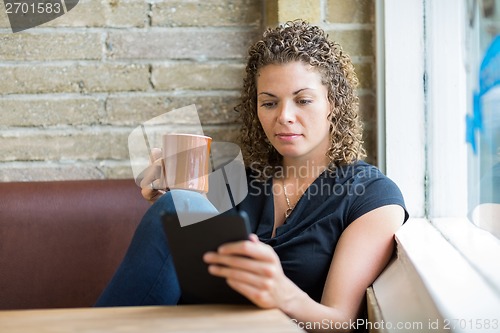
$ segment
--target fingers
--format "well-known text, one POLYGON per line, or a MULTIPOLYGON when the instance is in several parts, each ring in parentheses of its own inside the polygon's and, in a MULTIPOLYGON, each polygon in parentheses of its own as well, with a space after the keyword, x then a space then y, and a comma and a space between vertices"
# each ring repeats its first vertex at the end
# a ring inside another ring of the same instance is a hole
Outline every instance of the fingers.
POLYGON ((265 278, 261 276, 248 272, 225 267, 224 266, 210 265, 209 268, 209 273, 211 274, 225 279, 228 285, 233 289, 241 294, 260 307, 265 308, 275 307, 276 303, 272 296, 275 287, 273 279, 265 278))
POLYGON ((215 276, 221 277, 227 280, 242 283, 258 289, 265 290, 273 289, 272 283, 280 276, 278 267, 276 265, 267 263, 256 263, 244 265, 242 261, 240 264, 234 262, 226 261, 227 264, 211 264, 208 268, 209 273, 215 276))
POLYGON ((258 241, 255 235, 251 235, 249 241, 236 242, 226 244, 220 247, 217 252, 209 252, 205 254, 203 258, 205 262, 209 264, 208 269, 209 273, 225 279, 229 286, 249 299, 257 305, 264 308, 275 307, 279 304, 280 298, 279 294, 281 290, 280 284, 286 279, 283 272, 278 256, 271 247, 258 241))
POLYGON ((232 274, 243 274, 246 272, 266 278, 270 278, 278 274, 282 271, 279 259, 273 249, 269 246, 260 242, 256 243, 252 241, 243 241, 239 242, 229 243, 220 247, 217 252, 208 252, 203 256, 204 261, 212 267, 214 274, 227 277, 232 274))
POLYGON ((257 235, 252 233, 252 234, 249 235, 249 239, 253 242, 259 242, 258 236, 257 235))
POLYGON ((280 261, 274 250, 270 246, 259 241, 257 236, 254 234, 249 235, 249 241, 243 241, 227 243, 219 247, 217 252, 221 255, 228 255, 248 257, 256 260, 260 260, 270 262, 280 261))
POLYGON ((264 308, 273 308, 278 306, 277 302, 273 298, 270 293, 266 292, 266 289, 259 286, 254 286, 241 281, 236 280, 232 279, 226 279, 227 282, 230 287, 246 297, 259 307, 264 308))
POLYGON ((144 171, 139 182, 141 189, 141 194, 148 202, 154 203, 159 197, 165 193, 166 187, 164 173, 164 161, 162 155, 162 150, 158 148, 153 148, 151 151, 151 156, 152 162, 150 166, 144 170, 144 171))
POLYGON ((272 261, 266 262, 257 260, 250 258, 232 255, 221 255, 214 252, 208 252, 204 257, 205 262, 212 265, 217 265, 223 267, 230 267, 238 270, 252 272, 268 277, 273 276, 276 270, 274 265, 270 265, 267 263, 275 263, 272 261))
POLYGON ((267 291, 274 288, 272 286, 274 279, 264 277, 260 275, 250 272, 243 270, 237 270, 233 268, 229 268, 224 266, 210 265, 208 269, 210 274, 220 277, 225 278, 228 283, 236 285, 246 286, 251 289, 267 291))
POLYGON ((151 187, 144 187, 146 188, 141 188, 141 194, 145 199, 151 203, 154 203, 158 198, 164 194, 167 191, 154 189, 151 187))
POLYGON ((152 148, 151 151, 151 155, 153 160, 152 160, 153 162, 158 160, 163 157, 162 154, 162 149, 160 148, 152 148))
MULTIPOLYGON (((151 187, 151 183, 158 181, 154 184, 157 185, 161 185, 161 181, 163 169, 163 160, 164 159, 160 158, 156 160, 149 166, 149 167, 144 170, 141 181, 140 182, 140 187, 143 188, 147 187, 151 187)), ((157 189, 160 187, 156 187, 157 189)))

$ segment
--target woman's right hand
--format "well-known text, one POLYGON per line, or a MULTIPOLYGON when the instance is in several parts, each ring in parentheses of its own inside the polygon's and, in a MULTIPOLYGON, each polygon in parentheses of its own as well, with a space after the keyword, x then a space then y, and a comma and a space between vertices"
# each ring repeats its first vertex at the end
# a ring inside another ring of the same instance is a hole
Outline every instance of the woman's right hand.
POLYGON ((152 160, 153 160, 152 164, 144 171, 142 180, 140 181, 141 193, 144 198, 152 204, 161 196, 166 193, 165 177, 161 175, 164 173, 164 161, 162 155, 162 150, 158 148, 153 148, 151 151, 152 160))

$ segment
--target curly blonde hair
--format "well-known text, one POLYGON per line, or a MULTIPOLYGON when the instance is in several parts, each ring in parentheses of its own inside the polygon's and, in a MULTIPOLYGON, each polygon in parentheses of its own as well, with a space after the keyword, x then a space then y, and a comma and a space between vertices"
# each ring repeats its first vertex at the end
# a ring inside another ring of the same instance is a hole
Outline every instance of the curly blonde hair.
POLYGON ((282 157, 270 143, 265 134, 257 115, 257 92, 256 81, 259 70, 268 64, 283 64, 296 61, 300 61, 316 68, 322 77, 322 82, 328 90, 328 98, 332 109, 328 117, 330 122, 331 144, 326 154, 330 161, 329 169, 333 170, 338 166, 352 163, 366 156, 362 144, 362 127, 358 115, 358 98, 356 92, 358 81, 353 65, 349 56, 343 52, 339 44, 328 40, 328 36, 323 30, 304 21, 299 20, 288 22, 273 29, 269 28, 263 33, 263 38, 254 44, 249 50, 248 59, 241 97, 241 102, 235 109, 239 112, 242 123, 242 128, 240 134, 240 142, 244 158, 247 163, 251 161, 251 167, 261 172, 265 169, 281 167, 282 157))

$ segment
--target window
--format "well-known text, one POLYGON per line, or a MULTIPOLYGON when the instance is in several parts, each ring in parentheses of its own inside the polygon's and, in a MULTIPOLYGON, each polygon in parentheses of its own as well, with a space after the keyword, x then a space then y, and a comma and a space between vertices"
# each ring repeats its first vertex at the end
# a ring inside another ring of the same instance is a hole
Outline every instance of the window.
POLYGON ((468 104, 469 108, 467 118, 467 139, 470 145, 469 156, 469 170, 468 175, 470 191, 469 196, 470 217, 473 223, 489 231, 496 236, 500 238, 500 0, 485 0, 477 1, 467 0, 467 9, 466 26, 468 65, 467 79, 468 95, 470 99, 468 104))
MULTIPOLYGON (((488 133, 498 133, 498 128, 492 132, 476 131, 477 149, 475 155, 468 139, 466 118, 472 109, 472 93, 476 76, 473 53, 478 60, 482 50, 476 46, 485 44, 487 39, 477 26, 470 27, 470 14, 473 9, 478 17, 485 3, 495 2, 496 11, 500 1, 447 0, 377 0, 377 39, 379 64, 378 71, 378 95, 380 110, 386 110, 380 120, 385 124, 385 162, 382 166, 387 174, 398 184, 403 192, 411 218, 396 236, 398 244, 398 258, 374 285, 374 291, 385 319, 392 322, 418 318, 423 323, 431 318, 472 320, 497 318, 500 311, 500 242, 492 233, 476 227, 470 220, 481 193, 480 180, 499 157, 485 148, 491 137, 488 133)), ((477 20, 487 32, 500 21, 490 15, 490 22, 477 20)), ((489 100, 500 95, 495 93, 484 99, 484 106, 492 108, 500 104, 489 100)), ((474 326, 453 331, 475 331, 478 327, 474 326)))

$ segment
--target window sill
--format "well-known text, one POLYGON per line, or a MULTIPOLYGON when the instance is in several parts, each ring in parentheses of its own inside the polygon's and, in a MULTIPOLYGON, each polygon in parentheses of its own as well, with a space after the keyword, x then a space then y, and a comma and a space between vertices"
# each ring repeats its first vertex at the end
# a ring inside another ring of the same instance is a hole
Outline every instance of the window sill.
POLYGON ((386 269, 373 284, 373 291, 385 324, 385 332, 404 332, 403 325, 406 331, 437 332, 445 331, 462 332, 478 331, 483 332, 498 332, 500 328, 500 304, 499 279, 500 271, 497 258, 500 247, 499 241, 488 233, 477 228, 465 220, 457 219, 435 219, 432 224, 425 219, 411 219, 396 233, 397 257, 386 269), (477 248, 477 244, 482 244, 481 248, 477 248))
POLYGON ((500 252, 500 240, 489 232, 477 227, 467 219, 463 218, 441 218, 432 220, 432 224, 437 228, 442 235, 464 258, 469 263, 470 268, 478 272, 500 298, 500 262, 499 258, 500 252))

